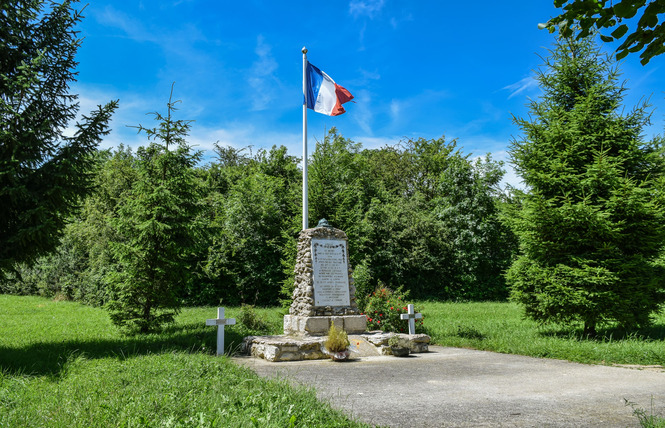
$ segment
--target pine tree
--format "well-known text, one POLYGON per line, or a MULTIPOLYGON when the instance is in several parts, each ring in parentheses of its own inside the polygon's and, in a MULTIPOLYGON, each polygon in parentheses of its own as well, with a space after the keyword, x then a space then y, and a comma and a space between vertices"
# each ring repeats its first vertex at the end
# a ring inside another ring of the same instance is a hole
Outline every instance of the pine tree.
POLYGON ((194 169, 200 158, 200 152, 193 153, 185 141, 190 125, 188 121, 171 119, 175 103, 169 99, 167 117, 154 113, 155 118, 160 122, 157 128, 150 129, 139 126, 139 130, 145 132, 152 141, 148 147, 138 149, 136 156, 137 181, 120 205, 115 223, 115 228, 120 239, 112 244, 112 251, 118 265, 117 271, 110 276, 113 299, 107 306, 113 323, 131 332, 146 332, 159 330, 163 324, 172 322, 175 316, 179 313, 183 291, 192 279, 193 261, 199 229, 195 220, 199 211, 200 189, 194 169))
POLYGON ((32 262, 39 256, 55 249, 67 219, 77 208, 81 197, 92 189, 91 169, 94 162, 94 153, 101 138, 108 133, 108 123, 117 105, 115 101, 102 106, 75 125, 75 134, 70 138, 62 133, 78 113, 77 95, 69 94, 69 86, 75 79, 75 54, 81 42, 74 27, 82 18, 80 12, 72 10, 72 2, 52 3, 49 10, 45 10, 43 1, 4 1, 0 10, 0 272, 9 270, 16 262, 32 262))
POLYGON ((515 118, 524 134, 523 139, 512 142, 511 158, 528 189, 521 211, 513 223, 520 240, 521 254, 508 271, 507 278, 512 288, 512 299, 524 305, 528 317, 540 322, 583 323, 585 334, 594 335, 599 325, 615 322, 627 328, 648 324, 650 316, 665 300, 665 274, 657 259, 665 240, 664 198, 662 193, 663 157, 656 154, 655 146, 642 142, 641 129, 650 119, 643 104, 624 115, 620 107, 626 89, 618 83, 619 71, 615 60, 602 54, 590 39, 559 41, 537 76, 544 95, 530 103, 531 119, 515 118))

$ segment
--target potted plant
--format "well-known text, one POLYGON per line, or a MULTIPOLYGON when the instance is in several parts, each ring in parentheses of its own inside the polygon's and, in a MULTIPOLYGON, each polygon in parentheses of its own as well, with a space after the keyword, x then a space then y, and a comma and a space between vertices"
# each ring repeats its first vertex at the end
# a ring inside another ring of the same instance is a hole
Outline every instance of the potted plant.
POLYGON ((408 346, 405 346, 404 342, 400 338, 398 335, 394 335, 389 338, 388 343, 389 346, 393 355, 397 357, 404 357, 408 356, 410 351, 408 346))
POLYGON ((325 349, 327 354, 330 355, 333 361, 342 361, 347 360, 350 354, 349 349, 350 342, 349 342, 347 333, 344 330, 336 328, 333 321, 329 330, 328 337, 324 344, 325 349))

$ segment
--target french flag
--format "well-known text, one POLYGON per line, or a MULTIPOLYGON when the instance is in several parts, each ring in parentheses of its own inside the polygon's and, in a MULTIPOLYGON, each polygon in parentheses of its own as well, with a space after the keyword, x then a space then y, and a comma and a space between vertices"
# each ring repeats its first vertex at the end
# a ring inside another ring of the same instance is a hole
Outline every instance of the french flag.
POLYGON ((306 74, 307 80, 306 85, 307 91, 307 95, 306 99, 308 108, 320 113, 330 116, 342 115, 346 110, 341 106, 355 97, 345 88, 335 83, 327 74, 308 62, 306 74))

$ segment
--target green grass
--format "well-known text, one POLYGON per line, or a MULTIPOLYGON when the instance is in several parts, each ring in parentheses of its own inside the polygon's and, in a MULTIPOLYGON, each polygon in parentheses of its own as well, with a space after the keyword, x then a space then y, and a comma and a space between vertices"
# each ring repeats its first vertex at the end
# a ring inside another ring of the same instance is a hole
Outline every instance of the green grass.
MULTIPOLYGON (((105 311, 71 302, 57 302, 43 298, 0 295, 0 427, 157 426, 284 427, 363 426, 316 400, 313 390, 291 387, 283 381, 262 379, 249 370, 238 366, 225 357, 215 357, 216 328, 205 326, 205 319, 216 317, 216 308, 185 308, 174 324, 159 334, 128 337, 122 335, 111 324, 105 311)), ((425 316, 425 328, 436 344, 600 364, 665 364, 665 313, 659 316, 652 327, 627 335, 616 329, 601 330, 598 339, 584 338, 580 329, 556 327, 543 328, 522 318, 522 311, 517 305, 509 303, 456 303, 418 302, 417 306, 425 316)), ((237 349, 243 337, 252 334, 277 334, 281 332, 283 311, 276 308, 255 308, 254 312, 267 328, 256 332, 242 323, 226 328, 226 352, 237 349)), ((226 317, 241 318, 241 308, 227 308, 226 317)), ((655 426, 662 426, 662 418, 654 416, 655 426)))
POLYGON ((598 338, 593 339, 584 337, 581 328, 566 328, 558 326, 541 327, 534 322, 523 319, 523 310, 514 303, 446 303, 423 301, 416 304, 425 317, 424 325, 433 342, 439 345, 492 351, 597 364, 618 364, 665 365, 665 313, 661 313, 651 327, 628 334, 618 329, 599 330, 598 338))
MULTIPOLYGON (((146 336, 124 337, 110 324, 105 311, 69 302, 56 302, 41 298, 0 295, 0 427, 170 426, 243 427, 335 426, 344 427, 367 426, 349 420, 346 416, 317 401, 313 390, 291 387, 283 381, 262 379, 246 368, 238 366, 225 357, 215 357, 216 328, 205 326, 205 319, 216 316, 215 308, 184 309, 174 325, 162 333, 146 336)), ((253 332, 242 325, 227 327, 226 342, 228 351, 236 347, 242 337, 253 332)), ((276 309, 255 309, 275 329, 282 317, 276 309)), ((228 308, 226 317, 235 317, 241 312, 238 308, 228 308)))

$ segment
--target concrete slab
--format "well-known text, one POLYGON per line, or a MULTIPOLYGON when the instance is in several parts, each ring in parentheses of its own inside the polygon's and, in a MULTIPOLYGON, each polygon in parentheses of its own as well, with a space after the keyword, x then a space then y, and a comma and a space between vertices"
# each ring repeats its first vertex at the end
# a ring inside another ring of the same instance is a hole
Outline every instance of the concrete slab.
POLYGON ((647 410, 651 409, 652 401, 657 414, 665 415, 665 369, 638 370, 627 368, 587 365, 561 361, 462 349, 431 346, 429 352, 402 359, 390 356, 362 357, 349 362, 337 363, 327 360, 272 363, 249 357, 236 357, 235 361, 266 377, 284 377, 293 382, 314 387, 319 398, 365 422, 378 425, 396 427, 637 427, 640 423, 624 400, 628 400, 647 410))

